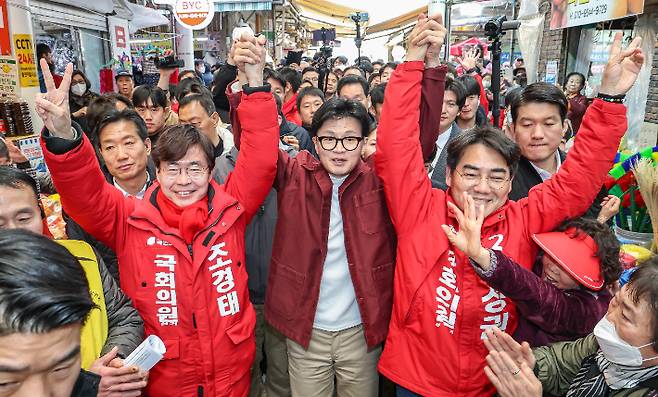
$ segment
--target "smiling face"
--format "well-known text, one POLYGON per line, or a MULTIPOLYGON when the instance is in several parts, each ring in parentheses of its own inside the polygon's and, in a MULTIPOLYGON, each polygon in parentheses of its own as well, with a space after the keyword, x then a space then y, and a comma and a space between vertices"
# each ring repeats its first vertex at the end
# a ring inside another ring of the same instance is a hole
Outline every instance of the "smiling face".
POLYGON ((197 145, 191 147, 186 153, 184 157, 176 161, 162 161, 159 166, 157 172, 157 178, 160 184, 163 194, 179 207, 185 207, 195 203, 207 195, 208 187, 211 177, 211 173, 208 167, 208 163, 201 147, 197 145))
POLYGON ((533 163, 541 163, 546 161, 555 155, 567 127, 566 121, 562 122, 560 116, 559 107, 553 104, 536 102, 530 102, 519 107, 516 120, 513 122, 511 131, 520 149, 523 156, 533 163))
POLYGON ((121 120, 114 123, 108 124, 99 132, 99 143, 100 153, 111 175, 113 175, 120 184, 139 178, 143 178, 146 172, 147 163, 151 148, 150 140, 142 141, 138 133, 137 126, 132 122, 125 120, 121 120))
POLYGON ((468 192, 475 201, 476 208, 484 204, 484 217, 488 216, 504 205, 511 190, 511 180, 509 167, 501 154, 485 145, 477 143, 469 146, 464 150, 455 170, 447 169, 446 178, 446 183, 450 188, 450 194, 456 204, 461 210, 465 206, 463 192, 468 192), (494 184, 496 188, 491 188, 490 183, 494 184))
POLYGON ((544 254, 541 259, 542 263, 542 278, 546 281, 552 284, 559 289, 563 290, 570 289, 576 289, 581 285, 570 274, 563 269, 561 265, 557 263, 554 259, 547 254, 544 254))
POLYGON ((58 328, 49 332, 41 334, 27 333, 16 333, 0 336, 0 397, 31 397, 35 396, 60 397, 70 397, 76 381, 80 373, 80 324, 75 324, 58 328))
MULTIPOLYGON (((621 339, 633 346, 641 346, 649 344, 653 341, 654 329, 657 325, 652 322, 655 315, 651 306, 646 299, 640 298, 637 302, 633 302, 631 295, 629 285, 624 285, 615 295, 609 305, 606 317, 613 324, 618 335, 621 339)), ((643 363, 643 367, 646 367, 658 365, 658 359, 653 359, 658 355, 657 346, 653 344, 639 349, 644 359, 652 359, 643 363)))
POLYGON ((330 119, 324 122, 317 132, 317 136, 313 137, 313 141, 321 163, 325 170, 331 175, 339 177, 347 175, 359 164, 363 141, 359 142, 354 149, 350 151, 346 150, 343 144, 348 144, 344 141, 342 145, 339 141, 333 150, 328 150, 324 149, 320 142, 323 137, 344 138, 353 137, 360 140, 362 137, 361 124, 356 118, 350 117, 346 117, 338 119, 330 119))

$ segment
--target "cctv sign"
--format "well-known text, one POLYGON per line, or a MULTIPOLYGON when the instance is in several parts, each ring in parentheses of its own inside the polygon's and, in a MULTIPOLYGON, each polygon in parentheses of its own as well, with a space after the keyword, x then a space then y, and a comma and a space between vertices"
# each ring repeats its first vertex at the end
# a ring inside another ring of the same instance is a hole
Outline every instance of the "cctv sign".
POLYGON ((154 3, 159 4, 166 4, 172 6, 173 8, 175 18, 180 25, 193 30, 199 30, 204 28, 209 25, 213 18, 214 14, 214 0, 155 0, 154 3))

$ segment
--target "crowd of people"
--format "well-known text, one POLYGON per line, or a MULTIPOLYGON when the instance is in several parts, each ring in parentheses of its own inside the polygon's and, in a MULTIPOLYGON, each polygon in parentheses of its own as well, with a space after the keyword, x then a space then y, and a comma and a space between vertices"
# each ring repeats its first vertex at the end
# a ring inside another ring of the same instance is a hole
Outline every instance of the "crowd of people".
POLYGON ((546 83, 527 84, 519 62, 514 83, 505 87, 501 125, 492 125, 487 69, 477 48, 465 52, 456 65, 440 62, 446 31, 440 18, 421 16, 408 37, 405 61, 399 64, 358 59, 352 66, 345 57, 276 67, 266 64, 266 38, 246 34, 234 41, 227 61, 211 79, 200 70, 180 73, 176 86, 170 85, 173 69, 161 69, 158 84, 136 86, 130 71, 116 74, 117 93, 95 95, 86 76, 69 65, 62 76, 54 77, 46 52, 40 60, 43 91, 36 99, 36 109, 44 124, 40 141, 50 176, 37 178, 25 156, 9 141, 0 142, 0 333, 0 396, 374 396, 650 396, 658 393, 658 258, 638 266, 626 284, 620 283, 620 247, 608 223, 620 206, 602 187, 626 128, 625 95, 633 85, 645 60, 637 37, 625 49, 616 35, 598 95, 591 103, 581 93, 585 76, 571 74, 564 90, 546 83), (158 335, 167 350, 150 372, 123 363, 126 357, 147 336, 158 335), (68 239, 54 239, 40 199, 43 194, 59 194, 68 239), (578 136, 565 152, 569 130, 578 136))

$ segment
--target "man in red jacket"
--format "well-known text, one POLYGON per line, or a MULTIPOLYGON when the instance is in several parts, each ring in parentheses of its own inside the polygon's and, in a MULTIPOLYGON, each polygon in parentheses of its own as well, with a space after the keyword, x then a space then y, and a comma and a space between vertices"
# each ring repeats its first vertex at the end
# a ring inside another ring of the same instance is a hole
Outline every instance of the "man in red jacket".
POLYGON ((249 301, 245 266, 244 237, 246 226, 270 190, 276 170, 276 148, 278 144, 278 128, 276 106, 267 86, 263 86, 262 75, 265 54, 264 39, 245 35, 237 46, 235 61, 247 76, 246 95, 238 111, 244 133, 242 150, 233 173, 222 186, 212 181, 211 172, 215 161, 212 144, 204 134, 192 126, 175 126, 163 133, 153 154, 158 179, 147 191, 143 200, 125 198, 118 190, 106 183, 95 160, 93 149, 84 135, 70 120, 67 97, 72 69, 69 65, 60 89, 56 89, 44 64, 48 93, 37 98, 37 110, 47 128, 43 133, 42 145, 51 174, 67 213, 95 237, 116 251, 120 268, 121 284, 144 320, 146 335, 159 335, 166 347, 165 358, 152 369, 146 392, 148 396, 247 396, 250 382, 250 369, 255 353, 254 335, 255 313, 249 301))
POLYGON ((637 38, 625 51, 621 49, 621 34, 616 37, 602 83, 600 98, 595 101, 584 118, 579 138, 560 171, 549 180, 531 190, 527 198, 513 203, 508 197, 519 153, 515 144, 501 134, 481 129, 463 133, 449 145, 446 178, 448 193, 432 188, 426 173, 418 140, 419 110, 423 64, 431 22, 423 17, 410 35, 406 62, 398 67, 389 81, 378 133, 376 164, 377 172, 383 183, 390 214, 398 236, 393 309, 389 332, 379 366, 380 372, 399 385, 398 396, 488 396, 495 392, 482 370, 488 352, 481 341, 487 329, 496 326, 511 333, 516 326, 517 316, 512 302, 478 278, 465 255, 451 246, 440 225, 459 228, 455 218, 448 210, 447 203, 452 202, 463 210, 464 190, 474 197, 475 203, 484 205, 483 246, 503 252, 526 268, 530 268, 538 250, 531 238, 532 234, 550 231, 566 218, 579 215, 591 204, 612 164, 620 140, 626 129, 626 108, 619 102, 635 81, 644 60, 637 38))

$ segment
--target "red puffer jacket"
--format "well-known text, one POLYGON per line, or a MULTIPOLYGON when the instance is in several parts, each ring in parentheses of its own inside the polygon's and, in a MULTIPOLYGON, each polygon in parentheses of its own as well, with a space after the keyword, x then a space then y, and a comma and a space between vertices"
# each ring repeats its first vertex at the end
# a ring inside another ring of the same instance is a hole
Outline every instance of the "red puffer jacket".
MULTIPOLYGON (((483 371, 487 352, 481 340, 486 329, 495 326, 512 333, 517 325, 517 316, 513 303, 478 277, 464 255, 451 247, 441 228, 443 223, 458 228, 458 223, 448 212, 447 202, 452 200, 449 194, 432 188, 424 167, 418 139, 419 107, 423 66, 422 62, 408 62, 398 66, 390 80, 378 130, 376 170, 383 183, 390 214, 398 236, 397 256, 394 283, 394 302, 389 332, 379 366, 380 372, 401 386, 426 396, 486 396, 495 393, 483 371)), ((509 201, 485 219, 482 231, 482 242, 485 247, 500 250, 528 270, 531 266, 538 250, 531 238, 532 234, 551 230, 567 217, 574 217, 585 212, 598 192, 607 172, 611 167, 620 140, 626 129, 625 106, 597 100, 589 109, 583 121, 578 139, 563 166, 550 180, 533 188, 527 198, 517 202, 509 201)))
POLYGON ((250 369, 255 355, 254 330, 256 319, 248 294, 244 244, 245 228, 271 188, 276 170, 278 137, 276 106, 271 93, 255 93, 245 97, 238 111, 243 130, 242 150, 234 171, 221 186, 212 181, 209 187, 209 217, 205 226, 195 237, 191 245, 187 246, 176 230, 165 223, 156 204, 155 197, 160 186, 157 182, 146 192, 144 200, 125 199, 119 191, 106 182, 97 164, 92 147, 87 139, 78 147, 62 155, 55 155, 44 148, 47 163, 65 209, 84 229, 116 251, 120 268, 121 284, 144 320, 146 335, 158 335, 165 343, 167 350, 164 359, 152 369, 146 392, 147 396, 247 396, 250 382, 250 369))

